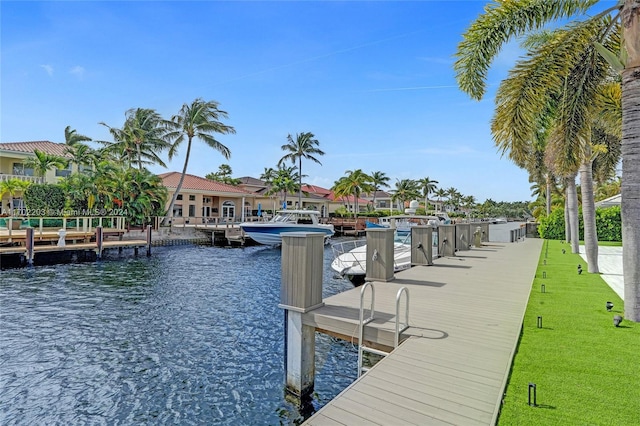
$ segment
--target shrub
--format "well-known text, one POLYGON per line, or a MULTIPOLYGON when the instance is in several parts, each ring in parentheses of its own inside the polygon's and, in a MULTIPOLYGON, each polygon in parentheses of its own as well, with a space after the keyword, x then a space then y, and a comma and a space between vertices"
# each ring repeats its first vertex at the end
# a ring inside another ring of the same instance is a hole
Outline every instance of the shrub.
POLYGON ((49 184, 32 184, 24 191, 24 198, 26 206, 30 216, 61 216, 65 205, 65 194, 63 190, 59 185, 49 184))
MULTIPOLYGON (((596 230, 599 241, 613 241, 622 242, 621 225, 621 210, 619 206, 612 206, 614 207, 596 209, 596 230)), ((553 210, 549 216, 540 218, 540 224, 538 228, 541 237, 547 239, 561 240, 565 238, 564 208, 558 208, 553 210)), ((579 239, 583 240, 584 228, 582 213, 580 208, 579 215, 579 239)))

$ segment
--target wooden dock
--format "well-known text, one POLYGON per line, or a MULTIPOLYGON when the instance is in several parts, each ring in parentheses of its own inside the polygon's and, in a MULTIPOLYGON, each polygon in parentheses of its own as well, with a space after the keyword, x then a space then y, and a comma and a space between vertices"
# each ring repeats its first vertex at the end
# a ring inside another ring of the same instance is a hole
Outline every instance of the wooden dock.
POLYGON ((95 232, 66 230, 61 235, 61 231, 28 229, 20 230, 14 230, 10 233, 0 230, 0 259, 4 256, 16 255, 20 257, 20 264, 32 264, 36 255, 40 254, 70 252, 95 252, 97 259, 101 257, 104 250, 116 248, 120 250, 124 248, 132 248, 137 252, 140 247, 147 247, 147 254, 150 254, 151 238, 150 229, 147 230, 147 239, 132 239, 122 240, 123 229, 105 229, 98 227, 95 232), (61 243, 60 237, 64 238, 64 244, 61 243), (109 237, 118 239, 107 240, 109 237))
MULTIPOLYGON (((409 328, 404 334, 404 342, 309 419, 306 425, 492 425, 496 423, 521 327, 543 240, 530 239, 517 243, 490 243, 454 257, 437 259, 434 266, 420 266, 398 273, 394 282, 375 283, 375 320, 366 326, 364 338, 371 345, 383 348, 392 346, 395 324, 396 294, 401 287, 406 287, 410 294, 409 328)), ((322 331, 357 343, 360 296, 360 288, 355 288, 323 300, 326 305, 303 315, 303 323, 322 331)), ((370 306, 370 292, 365 298, 365 307, 370 306)))

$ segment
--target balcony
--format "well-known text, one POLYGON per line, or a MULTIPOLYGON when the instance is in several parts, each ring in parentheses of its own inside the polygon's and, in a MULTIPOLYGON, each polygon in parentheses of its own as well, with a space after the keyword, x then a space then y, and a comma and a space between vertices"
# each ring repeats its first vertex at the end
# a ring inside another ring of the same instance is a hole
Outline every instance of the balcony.
POLYGON ((33 183, 45 183, 45 181, 44 177, 40 177, 24 175, 6 174, 4 174, 0 173, 0 182, 7 181, 11 179, 16 179, 33 183))

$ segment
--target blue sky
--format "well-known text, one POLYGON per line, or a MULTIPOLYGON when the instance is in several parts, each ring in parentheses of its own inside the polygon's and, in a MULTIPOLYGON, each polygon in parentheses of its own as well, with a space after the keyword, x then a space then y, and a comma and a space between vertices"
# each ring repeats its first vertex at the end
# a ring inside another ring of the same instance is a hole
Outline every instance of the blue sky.
MULTIPOLYGON (((219 102, 237 133, 217 138, 231 150, 230 164, 235 176, 259 176, 266 167, 274 167, 284 153, 280 148, 289 133, 313 132, 326 154, 320 158, 322 165, 303 161, 304 181, 329 188, 347 170, 384 171, 394 184, 396 179, 429 177, 445 188, 453 187, 479 200, 517 201, 531 199, 529 176, 497 152, 489 131, 494 91, 520 52, 510 44, 495 61, 488 78, 489 92, 483 101, 474 101, 456 88, 452 56, 464 30, 482 12, 485 1, 347 1, 161 2, 143 1, 111 2, 1 2, 1 142, 40 140, 63 142, 66 125, 95 139, 111 140, 102 122, 120 128, 128 108, 153 108, 167 118, 198 97, 219 102)), ((226 162, 220 154, 196 140, 187 172, 203 176, 226 162)), ((185 148, 169 165, 169 170, 181 171, 185 148)), ((153 167, 157 174, 168 170, 153 167)))

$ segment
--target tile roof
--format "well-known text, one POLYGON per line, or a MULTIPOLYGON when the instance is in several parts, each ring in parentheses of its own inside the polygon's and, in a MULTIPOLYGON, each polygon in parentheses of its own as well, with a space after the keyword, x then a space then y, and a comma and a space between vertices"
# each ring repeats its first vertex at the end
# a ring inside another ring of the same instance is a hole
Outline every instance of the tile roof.
POLYGON ((245 185, 260 186, 266 186, 266 184, 264 181, 249 176, 239 178, 240 182, 245 185))
MULTIPOLYGON (((187 189, 207 191, 217 192, 232 193, 240 195, 250 195, 250 193, 238 187, 214 181, 190 174, 186 174, 183 182, 182 189, 187 189)), ((180 179, 181 173, 177 172, 169 172, 157 175, 162 179, 163 185, 169 188, 177 188, 180 179)))
POLYGON ((61 143, 56 143, 49 141, 31 141, 29 142, 18 142, 0 143, 0 150, 10 151, 24 153, 34 153, 35 150, 41 151, 49 154, 61 156, 65 156, 65 149, 66 145, 61 143))

